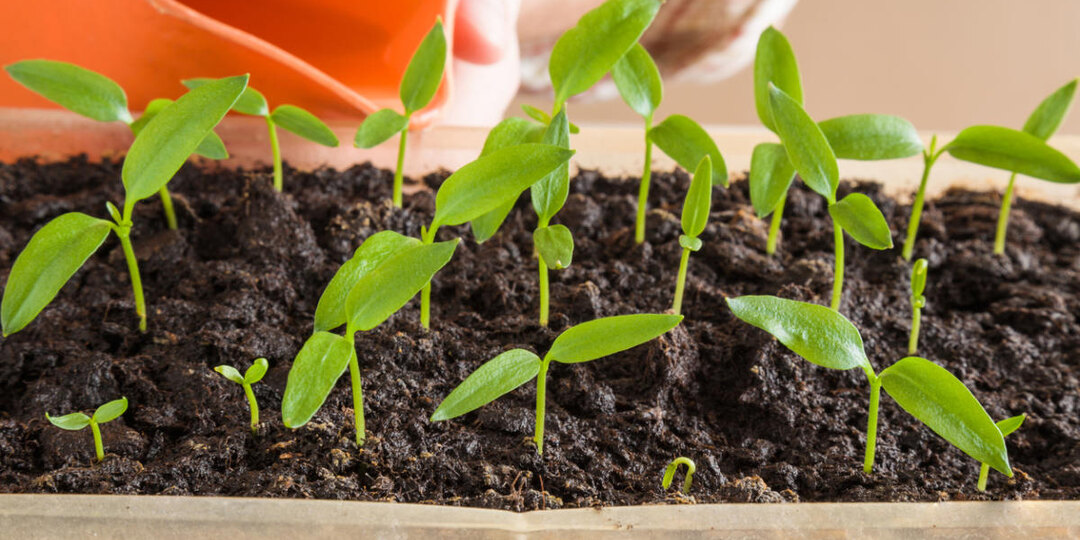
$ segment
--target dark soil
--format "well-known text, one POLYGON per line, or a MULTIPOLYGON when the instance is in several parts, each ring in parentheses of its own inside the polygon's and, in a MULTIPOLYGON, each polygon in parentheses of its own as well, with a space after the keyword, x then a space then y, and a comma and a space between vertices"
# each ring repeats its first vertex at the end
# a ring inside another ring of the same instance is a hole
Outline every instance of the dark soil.
MULTIPOLYGON (((314 309, 324 285, 364 238, 386 228, 416 236, 433 211, 434 195, 422 190, 397 211, 388 204, 391 173, 364 165, 345 171, 287 172, 285 195, 272 192, 267 171, 202 171, 188 165, 171 184, 181 220, 179 233, 166 231, 156 197, 137 206, 134 235, 150 309, 150 332, 138 333, 127 273, 118 243, 112 237, 31 326, 0 343, 0 492, 93 493, 306 497, 439 503, 520 510, 665 502, 918 501, 977 499, 1080 499, 1080 213, 1022 200, 1013 208, 1007 256, 994 257, 990 246, 999 198, 996 194, 952 192, 928 205, 917 250, 930 266, 920 354, 944 365, 970 387, 996 420, 1025 412, 1028 422, 1007 440, 1015 478, 992 473, 988 492, 974 490, 979 465, 914 420, 883 394, 876 468, 870 477, 861 472, 869 389, 862 371, 836 372, 803 362, 764 333, 734 319, 723 302, 725 296, 757 293, 827 304, 832 274, 832 234, 821 198, 798 186, 788 199, 779 257, 763 254, 767 224, 753 216, 744 180, 717 191, 703 249, 691 257, 684 325, 651 344, 589 364, 552 366, 548 387, 545 455, 540 459, 531 443, 535 385, 528 385, 458 420, 433 424, 426 420, 440 400, 482 362, 513 346, 544 353, 558 331, 595 317, 669 309, 679 255, 679 207, 688 182, 683 173, 655 175, 647 243, 635 247, 632 238, 637 179, 608 179, 587 170, 574 179, 571 197, 557 219, 571 228, 578 244, 571 268, 552 272, 552 328, 537 326, 536 270, 530 247, 535 218, 524 198, 497 237, 478 246, 464 227, 441 230, 440 237, 465 236, 454 259, 434 280, 432 332, 420 329, 416 300, 375 331, 358 335, 368 427, 368 445, 356 448, 346 376, 311 423, 295 431, 282 427, 278 410, 292 359, 311 331, 314 309), (107 459, 93 464, 90 433, 55 429, 43 415, 89 409, 122 395, 131 401, 127 414, 104 427, 107 459), (211 370, 224 362, 244 369, 260 355, 270 359, 270 372, 255 388, 265 423, 251 436, 242 390, 211 370), (698 463, 691 498, 659 489, 663 467, 680 454, 698 463)), ((62 212, 79 211, 105 217, 105 201, 122 201, 119 163, 75 161, 43 165, 30 160, 0 166, 0 281, 34 231, 62 212)), ((907 265, 896 250, 877 252, 850 243, 843 310, 859 327, 878 371, 905 355, 910 316, 907 265)), ((909 208, 881 194, 876 184, 853 186, 877 200, 901 243, 909 208)))

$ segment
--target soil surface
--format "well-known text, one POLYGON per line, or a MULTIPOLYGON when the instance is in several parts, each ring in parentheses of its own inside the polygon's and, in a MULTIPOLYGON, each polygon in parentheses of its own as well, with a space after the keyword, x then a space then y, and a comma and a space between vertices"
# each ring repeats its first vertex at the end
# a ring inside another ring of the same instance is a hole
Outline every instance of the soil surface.
MULTIPOLYGON (((654 175, 646 244, 632 242, 637 179, 609 179, 585 170, 575 178, 567 205, 555 220, 572 229, 577 245, 571 268, 552 272, 552 321, 548 330, 537 325, 536 264, 530 253, 535 217, 524 196, 496 238, 477 246, 466 227, 441 229, 440 238, 465 237, 454 258, 434 280, 432 332, 420 329, 417 299, 376 330, 357 335, 369 436, 362 450, 354 445, 348 377, 344 377, 311 423, 295 431, 282 427, 279 409, 291 361, 312 329, 313 312, 323 287, 364 238, 385 228, 416 236, 434 211, 434 195, 425 189, 407 198, 403 211, 388 204, 392 173, 365 165, 343 171, 287 172, 285 195, 273 192, 268 171, 202 170, 188 165, 171 184, 181 224, 178 232, 167 231, 156 196, 137 205, 134 232, 150 313, 148 333, 138 333, 126 267, 116 238, 110 238, 30 327, 0 342, 0 492, 269 496, 417 502, 524 510, 546 508, 674 502, 912 501, 987 499, 1080 499, 1080 213, 1021 199, 1013 208, 1006 256, 990 254, 999 195, 955 191, 927 204, 916 254, 930 260, 920 354, 939 363, 966 383, 996 420, 1026 412, 1028 420, 1007 442, 1015 478, 992 472, 987 492, 975 491, 979 465, 920 424, 883 393, 875 474, 861 472, 869 388, 861 370, 833 371, 804 362, 765 333, 736 320, 722 301, 726 296, 767 293, 826 305, 831 291, 833 238, 823 199, 797 184, 788 199, 778 257, 764 255, 767 223, 753 216, 744 179, 716 191, 703 249, 691 256, 683 325, 657 341, 589 364, 551 366, 548 388, 545 455, 539 458, 531 442, 535 385, 530 383, 464 418, 432 424, 427 419, 441 399, 481 363, 510 347, 545 352, 558 331, 598 317, 669 309, 679 260, 679 212, 688 181, 684 173, 654 175), (107 459, 94 464, 90 432, 62 432, 43 416, 93 408, 122 395, 130 400, 128 413, 103 428, 107 459), (258 356, 270 359, 268 376, 254 387, 264 422, 253 437, 241 388, 211 370, 221 363, 244 369, 258 356), (697 462, 691 497, 660 489, 664 466, 680 454, 697 462)), ((0 282, 34 231, 62 212, 79 211, 105 218, 105 201, 122 202, 119 163, 76 160, 45 165, 29 160, 0 165, 0 282)), ((841 195, 855 188, 873 197, 893 226, 896 249, 877 252, 848 241, 843 311, 861 330, 870 359, 879 371, 905 355, 910 324, 909 267, 898 255, 909 207, 881 194, 874 183, 843 184, 841 195)), ((436 186, 445 174, 423 180, 436 186)))

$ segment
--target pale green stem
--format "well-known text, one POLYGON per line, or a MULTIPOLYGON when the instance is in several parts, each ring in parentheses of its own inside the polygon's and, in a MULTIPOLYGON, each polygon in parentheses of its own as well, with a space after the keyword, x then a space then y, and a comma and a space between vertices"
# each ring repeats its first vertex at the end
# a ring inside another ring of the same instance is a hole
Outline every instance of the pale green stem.
POLYGON ((998 220, 994 246, 994 254, 999 255, 1003 254, 1005 250, 1006 233, 1013 197, 1016 177, 1016 173, 1011 174, 1002 203, 998 220))
POLYGON ((924 206, 926 189, 930 172, 940 153, 936 153, 936 134, 931 141, 929 151, 924 152, 924 169, 920 183, 912 208, 905 241, 902 252, 904 259, 910 261, 912 256, 915 242, 921 219, 921 214, 924 206))
POLYGON ((879 377, 873 376, 870 381, 871 385, 871 390, 868 415, 867 440, 864 461, 864 472, 869 475, 872 471, 875 457, 876 440, 879 402, 881 384, 879 377))
POLYGON ((167 222, 168 228, 172 230, 176 230, 178 225, 171 196, 167 186, 162 186, 159 193, 163 209, 167 222))
POLYGON ((921 317, 921 309, 917 307, 913 307, 912 320, 912 326, 908 346, 908 354, 912 355, 916 354, 918 345, 921 317))
MULTIPOLYGON (((420 318, 421 324, 424 329, 430 329, 430 316, 431 290, 432 286, 430 280, 421 290, 421 299, 420 318)), ((433 222, 432 228, 427 230, 422 236, 422 242, 425 244, 430 244, 434 241, 438 227, 433 222)))
POLYGON ((354 344, 350 352, 349 366, 352 390, 356 436, 356 441, 358 446, 363 446, 366 438, 365 429, 365 421, 363 408, 362 385, 360 370, 354 344))
POLYGON ((534 440, 536 445, 538 454, 542 455, 543 451, 544 424, 545 412, 546 378, 550 362, 550 358, 546 358, 542 361, 537 378, 536 401, 536 410, 534 440))
POLYGON ((117 235, 119 236, 128 267, 133 291, 136 312, 139 318, 139 329, 144 333, 147 329, 147 317, 141 279, 137 261, 130 239, 130 228, 121 227, 116 229, 117 235))
POLYGON ((244 383, 243 388, 248 401, 251 414, 251 429, 254 435, 257 431, 257 427, 259 423, 259 409, 255 395, 250 384, 244 383))
POLYGON ((838 223, 834 219, 832 223, 834 232, 835 265, 833 290, 831 304, 831 308, 835 311, 839 311, 841 303, 843 285, 844 265, 844 237, 843 230, 838 223))
POLYGON ((269 115, 265 117, 268 128, 269 138, 272 150, 273 164, 273 181, 274 189, 280 193, 283 189, 283 182, 282 161, 277 132, 275 123, 269 115))
POLYGON ((645 239, 646 216, 651 177, 651 167, 652 143, 647 134, 651 128, 652 119, 651 115, 645 118, 645 142, 644 167, 639 188, 637 215, 635 230, 635 242, 639 244, 643 243, 645 239))
POLYGON ((543 327, 547 327, 549 320, 549 284, 548 267, 541 257, 538 257, 539 285, 539 324, 543 327))
POLYGON ((95 449, 95 453, 97 461, 103 461, 104 457, 104 453, 102 439, 100 431, 99 424, 91 418, 89 425, 92 432, 95 449))
POLYGON ((985 492, 990 468, 988 464, 982 462, 978 479, 977 490, 985 492))
POLYGON ((676 457, 668 466, 665 471, 661 484, 664 489, 668 489, 672 482, 677 469, 680 464, 685 464, 687 469, 682 490, 684 494, 689 492, 692 486, 692 478, 696 470, 696 466, 694 462, 688 458, 684 457, 676 457))
POLYGON ((679 269, 677 276, 677 280, 672 308, 674 314, 680 315, 684 291, 689 257, 691 252, 690 249, 684 247, 682 252, 679 269))
POLYGON ((786 202, 786 192, 780 200, 773 212, 767 239, 766 252, 769 256, 775 253, 784 209, 786 202))
POLYGON ((400 208, 403 203, 403 172, 404 158, 406 150, 408 127, 401 131, 399 141, 399 150, 397 158, 397 163, 393 183, 392 201, 394 206, 400 208))

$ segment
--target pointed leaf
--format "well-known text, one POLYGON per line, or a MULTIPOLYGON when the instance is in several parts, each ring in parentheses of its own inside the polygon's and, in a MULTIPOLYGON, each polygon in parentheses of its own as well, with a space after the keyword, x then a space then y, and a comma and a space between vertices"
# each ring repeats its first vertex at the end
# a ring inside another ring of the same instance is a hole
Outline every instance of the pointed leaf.
POLYGON ((911 288, 913 297, 918 298, 922 296, 925 289, 928 264, 926 259, 920 258, 913 264, 911 276, 911 288))
MULTIPOLYGON (((268 102, 262 94, 257 90, 250 86, 245 88, 231 108, 231 110, 244 114, 255 116, 268 116, 269 112, 268 102)), ((190 90, 198 88, 208 83, 217 80, 212 78, 195 78, 181 81, 190 90)))
POLYGON ((396 312, 421 290, 452 257, 459 239, 449 241, 404 248, 360 278, 349 294, 346 305, 351 327, 355 330, 366 331, 376 327, 396 312))
POLYGON ((537 228, 533 233, 534 245, 537 252, 546 265, 555 269, 562 269, 568 267, 572 262, 574 243, 571 231, 566 227, 560 224, 537 228))
POLYGON ((314 328, 316 332, 334 329, 346 323, 347 319, 346 303, 350 292, 359 280, 391 257, 406 248, 420 245, 420 240, 387 230, 376 233, 368 238, 358 247, 353 256, 340 267, 324 291, 317 305, 314 320, 314 328))
MULTIPOLYGON (((480 156, 484 156, 496 150, 530 142, 534 143, 540 142, 546 130, 544 126, 518 117, 509 117, 500 122, 489 132, 480 156)), ((470 224, 475 240, 479 243, 486 241, 495 235, 516 202, 516 198, 487 213, 472 220, 470 224)))
POLYGON ((1028 133, 998 126, 983 125, 966 128, 944 148, 955 158, 986 166, 1005 170, 1057 183, 1071 184, 1080 182, 1080 168, 1062 153, 1048 145, 1039 138, 1028 133))
POLYGON ((243 380, 245 383, 250 385, 259 382, 265 375, 268 369, 268 361, 264 358, 257 358, 251 366, 246 370, 243 380))
POLYGON ((527 104, 522 104, 521 108, 526 115, 546 126, 550 123, 551 119, 550 115, 537 107, 527 104))
POLYGON ((340 336, 325 332, 316 332, 307 340, 295 359, 288 375, 287 383, 281 406, 283 422, 286 427, 297 428, 307 423, 321 407, 346 368, 350 359, 350 355, 355 353, 353 345, 350 341, 340 336))
POLYGON ((825 136, 819 127, 803 109, 799 103, 775 86, 770 86, 770 103, 777 132, 786 150, 790 161, 804 182, 813 190, 832 202, 839 184, 839 173, 836 158, 825 136))
POLYGON ((94 421, 100 424, 110 422, 123 414, 128 409, 128 401, 126 397, 121 398, 104 404, 97 408, 92 417, 94 421))
POLYGON ((1026 418, 1026 415, 1022 414, 1017 416, 1012 417, 996 422, 996 425, 1004 438, 1005 437, 1016 431, 1023 423, 1026 418))
POLYGON ((299 107, 285 104, 277 107, 270 116, 274 123, 292 133, 313 142, 329 147, 336 147, 340 144, 337 137, 326 124, 314 115, 299 107))
POLYGON ((360 148, 371 148, 378 145, 406 129, 408 122, 408 118, 391 109, 381 109, 366 117, 358 129, 354 139, 354 146, 360 148))
POLYGON ((650 130, 648 136, 653 143, 687 171, 695 170, 703 157, 708 155, 712 162, 712 180, 714 185, 728 186, 728 175, 725 162, 714 141, 698 123, 683 115, 672 115, 650 130))
POLYGON ((697 166, 684 202, 681 218, 681 225, 684 234, 693 237, 699 236, 705 230, 711 207, 712 182, 711 159, 707 154, 697 166))
POLYGON ((749 191, 752 204, 758 217, 764 218, 773 212, 787 193, 795 177, 795 170, 788 158, 787 153, 783 145, 774 143, 760 143, 753 149, 749 179, 749 191))
POLYGON ((828 209, 831 216, 842 229, 853 237, 858 242, 873 249, 883 250, 893 247, 892 235, 888 223, 881 212, 869 197, 860 193, 851 193, 838 202, 830 205, 828 209))
POLYGON ((770 103, 768 84, 772 83, 801 105, 803 100, 800 76, 793 50, 785 35, 771 26, 761 33, 757 47, 754 66, 754 84, 755 104, 759 118, 764 126, 772 131, 777 132, 770 103))
POLYGON ((1073 79, 1043 100, 1028 118, 1023 127, 1023 131, 1045 141, 1058 129, 1070 107, 1077 87, 1077 79, 1073 79))
POLYGON ((566 330, 556 338, 546 357, 562 363, 576 363, 587 362, 626 350, 649 341, 667 332, 679 324, 683 317, 679 315, 651 314, 636 314, 601 318, 574 326, 566 330))
POLYGON ((422 41, 414 53, 402 78, 399 91, 402 103, 407 114, 417 111, 428 105, 434 96, 442 80, 444 68, 447 61, 447 45, 441 19, 437 19, 435 24, 422 41))
MULTIPOLYGON (((194 153, 197 155, 211 159, 219 160, 229 158, 228 153, 222 140, 215 132, 211 131, 199 144, 194 153)), ((137 137, 146 124, 159 112, 167 106, 172 104, 174 100, 163 98, 159 98, 153 100, 148 104, 140 117, 129 125, 133 133, 137 137)))
POLYGON ((50 423, 59 428, 71 431, 77 431, 83 429, 89 425, 90 417, 83 413, 77 412, 58 417, 54 417, 46 413, 46 417, 50 423))
POLYGON ((923 151, 923 145, 916 129, 909 121, 897 116, 878 114, 856 114, 824 120, 818 124, 834 153, 837 159, 868 160, 878 160, 897 159, 917 155, 923 151))
POLYGON ((73 112, 103 122, 121 121, 127 123, 132 121, 124 91, 116 82, 106 76, 70 63, 39 59, 16 62, 8 65, 4 68, 15 81, 32 91, 73 112))
POLYGON ((214 368, 214 370, 230 381, 239 384, 244 384, 245 380, 238 370, 232 366, 226 365, 219 365, 214 368))
POLYGON ((430 418, 431 422, 447 420, 463 415, 479 408, 532 380, 538 375, 541 363, 540 358, 531 352, 523 349, 513 349, 502 353, 488 361, 471 374, 442 401, 430 418))
POLYGON ((659 106, 662 99, 662 80, 657 66, 645 48, 636 42, 630 49, 615 65, 612 71, 612 77, 623 100, 630 108, 643 117, 650 118, 659 106))
MULTIPOLYGON (((564 205, 569 193, 569 165, 565 161, 553 171, 531 186, 530 192, 532 203, 541 223, 547 223, 564 205)), ((569 150, 569 131, 565 108, 563 108, 551 121, 545 131, 541 142, 569 150)))

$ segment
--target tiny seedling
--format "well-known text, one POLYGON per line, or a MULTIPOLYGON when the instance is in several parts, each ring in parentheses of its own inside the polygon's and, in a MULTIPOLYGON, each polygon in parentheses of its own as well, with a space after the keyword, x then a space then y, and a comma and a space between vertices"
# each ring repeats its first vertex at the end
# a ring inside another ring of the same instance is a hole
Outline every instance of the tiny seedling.
POLYGON ((856 327, 839 312, 818 305, 768 296, 744 296, 727 299, 727 303, 738 318, 773 335, 780 343, 809 362, 823 367, 840 370, 862 368, 870 385, 870 392, 864 472, 869 474, 873 468, 877 431, 879 398, 882 387, 906 411, 966 454, 1008 476, 1012 475, 1002 434, 979 402, 964 384, 945 369, 924 358, 911 356, 903 358, 877 374, 866 355, 862 339, 856 327))
MULTIPOLYGON (((1017 416, 1012 417, 996 422, 996 425, 1000 431, 1003 437, 1006 437, 1021 427, 1027 416, 1022 414, 1017 416)), ((980 467, 980 472, 976 488, 980 491, 985 491, 990 467, 987 463, 982 463, 980 467)))
POLYGON ((34 234, 27 246, 17 257, 9 275, 0 309, 0 319, 5 337, 24 328, 53 300, 61 288, 102 244, 112 231, 118 236, 127 262, 141 332, 147 328, 145 304, 138 265, 131 242, 132 216, 135 203, 160 191, 221 119, 246 87, 248 76, 242 75, 218 80, 191 91, 160 111, 137 135, 123 163, 122 171, 125 199, 122 213, 110 202, 106 203, 112 222, 77 212, 66 213, 52 220, 34 234))
MULTIPOLYGON (((278 126, 309 141, 328 147, 336 147, 340 144, 338 138, 327 125, 314 115, 306 110, 295 105, 283 104, 278 106, 271 111, 268 102, 261 92, 249 86, 231 108, 238 113, 265 118, 273 161, 273 185, 275 190, 279 192, 283 191, 283 166, 277 130, 278 126)), ((188 89, 195 89, 215 79, 196 78, 181 81, 188 89)))
POLYGON ((53 425, 62 429, 72 431, 79 431, 89 426, 92 432, 96 459, 100 462, 104 459, 104 450, 99 425, 109 422, 119 417, 126 411, 128 404, 126 397, 121 398, 104 404, 97 408, 91 416, 78 412, 72 413, 58 417, 52 417, 46 412, 45 416, 53 425))
POLYGON ((689 494, 692 484, 692 479, 693 475, 696 471, 696 464, 689 458, 681 456, 676 458, 667 466, 662 479, 662 488, 665 490, 669 489, 673 481, 676 472, 680 464, 685 465, 687 468, 683 485, 681 490, 683 494, 689 494))
POLYGON ((252 389, 252 385, 260 381, 264 376, 268 368, 268 361, 264 358, 258 358, 254 362, 243 375, 234 367, 227 365, 220 365, 213 369, 227 379, 242 386, 250 407, 250 424, 252 433, 255 434, 259 423, 259 409, 257 401, 252 389))
POLYGON ((635 242, 639 244, 645 240, 645 221, 651 176, 653 144, 649 137, 649 132, 652 127, 653 116, 661 101, 663 88, 661 76, 655 63, 645 48, 639 44, 635 44, 615 65, 612 71, 612 77, 624 102, 644 119, 644 165, 639 187, 637 214, 635 225, 635 242))
POLYGON ((913 265, 910 279, 911 283, 911 295, 910 299, 912 308, 912 323, 908 346, 908 355, 914 355, 917 351, 921 320, 921 311, 926 305, 926 299, 923 293, 925 289, 928 264, 926 259, 918 259, 913 265))
POLYGON ((443 400, 429 419, 433 422, 453 419, 479 408, 534 379, 537 381, 534 441, 539 455, 543 453, 543 444, 547 374, 551 361, 569 364, 588 362, 626 350, 654 339, 678 325, 683 317, 677 315, 637 314, 610 317, 593 320, 567 329, 556 338, 548 352, 542 359, 532 352, 522 349, 511 349, 486 362, 470 375, 443 400))
POLYGON ((683 233, 679 238, 679 244, 683 247, 677 278, 672 309, 676 315, 681 314, 681 309, 690 252, 700 250, 702 243, 699 236, 705 229, 711 207, 712 177, 711 159, 707 154, 697 166, 684 202, 681 218, 681 225, 683 233))
POLYGON ((371 148, 384 142, 396 134, 400 134, 397 161, 393 183, 392 202, 395 207, 402 207, 403 169, 409 123, 413 114, 427 106, 434 97, 442 81, 447 55, 447 45, 441 19, 437 19, 433 27, 424 38, 414 53, 402 77, 399 87, 399 94, 404 112, 404 116, 393 109, 386 108, 378 110, 367 117, 358 129, 354 139, 354 145, 359 148, 371 148))

